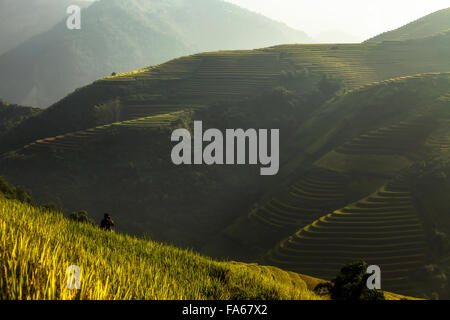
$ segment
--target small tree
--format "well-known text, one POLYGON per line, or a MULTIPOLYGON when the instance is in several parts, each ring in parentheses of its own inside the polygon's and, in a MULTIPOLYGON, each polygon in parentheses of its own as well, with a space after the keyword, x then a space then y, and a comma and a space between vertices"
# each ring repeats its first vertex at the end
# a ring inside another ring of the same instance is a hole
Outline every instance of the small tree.
POLYGON ((74 212, 70 214, 69 219, 73 221, 85 223, 89 223, 90 224, 95 225, 94 221, 93 220, 89 218, 88 213, 85 211, 81 211, 77 212, 74 212))
POLYGON ((372 290, 367 288, 367 281, 370 276, 367 272, 368 264, 363 261, 353 263, 343 266, 336 278, 326 283, 322 283, 316 286, 314 290, 317 294, 322 295, 330 294, 331 300, 365 301, 386 300, 383 292, 379 290, 372 290))
POLYGON ((17 200, 24 203, 28 203, 32 204, 33 200, 30 194, 25 188, 21 187, 16 187, 12 185, 2 177, 0 175, 0 194, 8 199, 15 200, 17 200))

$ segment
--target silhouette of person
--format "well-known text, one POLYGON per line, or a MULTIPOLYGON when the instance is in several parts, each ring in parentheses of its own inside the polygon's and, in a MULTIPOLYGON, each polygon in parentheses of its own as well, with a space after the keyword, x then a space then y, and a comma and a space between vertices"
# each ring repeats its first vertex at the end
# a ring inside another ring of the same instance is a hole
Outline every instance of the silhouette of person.
POLYGON ((109 215, 110 214, 105 213, 104 216, 103 220, 101 222, 100 228, 108 231, 112 231, 112 227, 114 226, 114 222, 109 215))

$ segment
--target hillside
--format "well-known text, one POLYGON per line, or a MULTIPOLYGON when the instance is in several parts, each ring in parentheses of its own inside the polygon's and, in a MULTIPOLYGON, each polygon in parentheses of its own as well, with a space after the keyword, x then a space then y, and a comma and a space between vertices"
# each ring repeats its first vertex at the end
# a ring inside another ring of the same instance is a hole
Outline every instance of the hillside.
POLYGON ((218 262, 191 252, 178 249, 153 242, 114 233, 110 234, 90 225, 66 220, 59 214, 45 211, 15 202, 0 199, 0 233, 1 237, 0 256, 1 265, 0 284, 2 300, 9 299, 85 299, 93 300, 114 299, 145 299, 149 300, 184 299, 192 300, 205 299, 320 299, 310 291, 300 275, 283 271, 275 268, 229 262, 218 262), (72 264, 80 265, 82 275, 82 288, 80 292, 72 292, 66 287, 67 277, 64 271, 72 264))
POLYGON ((16 105, 11 105, 7 103, 0 99, 0 136, 6 134, 6 132, 16 126, 24 120, 35 115, 41 111, 41 109, 16 105))
POLYGON ((0 96, 11 102, 28 105, 49 106, 74 90, 93 81, 115 73, 125 72, 164 62, 176 57, 199 52, 223 49, 250 49, 285 43, 303 43, 311 41, 303 32, 293 30, 284 25, 220 0, 129 0, 125 2, 120 0, 103 0, 94 3, 82 12, 82 30, 67 30, 65 19, 62 19, 49 30, 37 35, 0 57, 0 96))
POLYGON ((441 72, 450 70, 450 62, 448 58, 450 54, 450 33, 420 40, 395 43, 372 43, 348 45, 287 45, 248 51, 224 51, 200 54, 179 58, 167 63, 112 77, 105 78, 78 90, 60 101, 37 117, 26 122, 13 133, 8 141, 1 141, 1 147, 4 151, 22 146, 35 140, 89 128, 116 121, 121 121, 189 108, 202 108, 222 101, 231 102, 254 96, 265 90, 279 86, 283 86, 299 94, 304 94, 317 84, 323 75, 331 76, 343 83, 343 88, 349 90, 374 82, 397 77, 429 72, 441 72))
POLYGON ((396 41, 400 41, 430 37, 440 33, 448 32, 450 29, 450 7, 433 13, 412 22, 402 27, 395 30, 386 32, 366 41, 368 42, 396 41))
MULTIPOLYGON (((1 139, 1 150, 11 152, 2 156, 0 171, 15 183, 27 186, 39 200, 63 204, 67 210, 86 209, 97 217, 104 211, 113 211, 122 231, 137 234, 149 231, 156 239, 200 250, 214 236, 239 217, 246 214, 260 196, 292 178, 291 159, 297 157, 297 152, 313 146, 301 144, 305 137, 316 137, 316 142, 323 140, 316 135, 329 125, 328 119, 342 119, 340 125, 346 127, 343 109, 335 108, 326 122, 316 124, 308 122, 314 110, 333 95, 337 89, 349 91, 347 96, 352 97, 351 91, 371 82, 425 71, 450 70, 449 48, 446 35, 411 42, 352 45, 287 45, 251 51, 226 51, 193 55, 177 59, 164 64, 100 80, 75 92, 48 109, 20 124, 1 139), (205 120, 205 127, 226 128, 279 128, 284 132, 281 144, 283 157, 279 176, 265 178, 263 184, 254 167, 175 167, 170 160, 170 132, 176 127, 191 127, 193 118, 205 120), (303 139, 288 139, 300 133, 305 122, 310 130, 299 136, 303 139)), ((308 161, 296 163, 294 167, 311 165, 308 161)), ((354 106, 359 104, 359 98, 355 98, 354 106)), ((310 154, 298 156, 310 158, 310 154)))
MULTIPOLYGON (((187 300, 225 299, 230 300, 255 299, 260 300, 320 300, 324 298, 317 295, 311 290, 320 280, 271 267, 233 262, 219 262, 192 252, 146 240, 119 234, 105 232, 91 225, 67 220, 59 213, 48 211, 10 200, 6 200, 0 195, 0 295, 1 300, 16 299, 53 299, 110 300, 164 300, 168 299, 187 300), (75 263, 81 270, 81 291, 68 291, 66 269, 75 263)), ((386 299, 397 300, 407 297, 386 292, 386 299)))
MULTIPOLYGON (((364 203, 391 201, 390 189, 364 200, 394 180, 400 172, 424 161, 435 152, 429 140, 432 135, 440 149, 445 143, 445 109, 448 105, 450 37, 449 33, 424 39, 404 41, 347 45, 285 45, 256 50, 211 52, 182 57, 160 65, 104 78, 77 90, 48 109, 22 122, 1 139, 0 173, 16 184, 27 186, 40 203, 52 203, 67 213, 85 209, 97 221, 105 211, 111 213, 117 223, 117 230, 137 235, 149 234, 156 240, 194 249, 211 256, 252 262, 267 259, 280 243, 326 215, 360 201, 364 203), (192 129, 194 120, 203 120, 204 128, 280 128, 280 170, 277 176, 261 177, 257 166, 175 166, 171 160, 171 132, 178 127, 192 129)), ((415 237, 422 236, 425 249, 433 237, 428 225, 411 228, 415 237)), ((436 216, 415 207, 404 218, 417 224, 416 216, 436 216)), ((439 285, 426 289, 421 283, 426 276, 422 274, 415 289, 423 296, 432 293, 439 285)), ((437 261, 425 256, 422 262, 413 265, 415 270, 437 261)), ((391 282, 393 289, 411 290, 402 279, 400 285, 391 282)), ((294 253, 288 263, 293 269, 297 260, 294 253)), ((313 260, 309 266, 322 273, 313 260)), ((383 259, 386 252, 377 247, 383 259)), ((396 217, 399 212, 386 212, 396 217)), ((338 264, 332 260, 332 269, 338 264)), ((379 242, 385 241, 381 233, 379 242)))
POLYGON ((10 50, 11 50, 34 36, 46 31, 67 17, 66 10, 69 5, 77 5, 82 8, 92 4, 88 1, 78 0, 0 0, 0 40, 0 56, 10 50))
MULTIPOLYGON (((438 160, 448 164, 449 111, 450 106, 448 98, 450 75, 446 73, 413 76, 387 81, 356 90, 328 102, 311 115, 311 119, 302 126, 297 134, 298 146, 303 153, 293 160, 290 182, 286 188, 268 194, 258 202, 247 216, 241 217, 226 229, 222 235, 207 245, 206 252, 221 252, 226 256, 232 253, 234 257, 259 259, 263 262, 297 272, 309 273, 317 277, 329 279, 337 265, 361 259, 381 266, 384 276, 383 285, 389 290, 419 295, 428 290, 423 269, 428 264, 432 264, 449 255, 443 248, 438 257, 431 255, 428 249, 433 246, 436 228, 446 234, 448 229, 426 222, 440 213, 427 211, 426 206, 418 205, 417 201, 431 201, 416 189, 423 189, 424 181, 421 177, 421 167, 433 168, 444 175, 449 171, 446 165, 432 164, 438 160), (309 166, 305 166, 305 159, 312 159, 309 166)), ((440 282, 438 286, 443 285, 440 296, 448 297, 448 287, 440 282)), ((448 200, 434 198, 441 208, 448 200)))

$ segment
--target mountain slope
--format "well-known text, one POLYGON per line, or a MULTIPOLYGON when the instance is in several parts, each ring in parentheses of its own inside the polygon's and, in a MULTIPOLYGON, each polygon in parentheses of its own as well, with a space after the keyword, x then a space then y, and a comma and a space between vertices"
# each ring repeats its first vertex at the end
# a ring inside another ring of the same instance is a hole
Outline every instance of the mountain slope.
POLYGON ((16 105, 11 105, 7 103, 0 99, 0 136, 6 134, 6 132, 14 127, 20 123, 24 120, 37 114, 41 111, 41 109, 16 105))
POLYGON ((222 49, 248 49, 284 43, 308 42, 309 38, 304 33, 291 29, 284 25, 220 0, 151 0, 130 0, 125 2, 118 0, 102 0, 93 4, 82 12, 82 30, 68 30, 63 20, 50 30, 34 37, 13 50, 0 57, 0 95, 9 101, 29 105, 47 106, 55 102, 77 88, 110 74, 129 71, 164 62, 177 57, 198 52, 222 49))
MULTIPOLYGON (((446 35, 428 39, 395 44, 329 45, 288 45, 249 51, 232 51, 208 53, 185 57, 157 66, 100 80, 75 92, 38 115, 23 122, 1 139, 1 150, 10 152, 0 162, 0 171, 13 182, 30 188, 38 200, 62 203, 69 210, 87 210, 97 217, 104 211, 113 211, 121 231, 137 234, 149 232, 157 239, 200 249, 241 215, 245 215, 262 194, 300 174, 292 169, 302 165, 307 168, 322 155, 300 154, 301 161, 291 168, 289 163, 300 151, 317 146, 303 144, 314 137, 315 143, 323 142, 323 136, 316 136, 337 124, 343 128, 349 128, 344 111, 361 104, 358 98, 345 108, 321 109, 321 104, 333 96, 337 88, 335 78, 341 79, 344 90, 353 90, 365 84, 396 76, 425 71, 450 70, 450 62, 447 58, 450 52, 446 35), (203 119, 205 128, 279 128, 283 133, 281 144, 282 166, 278 176, 261 178, 255 166, 204 166, 178 167, 172 164, 170 136, 172 130, 180 127, 191 128, 194 119, 203 119), (325 116, 322 123, 309 123, 312 111, 321 110, 325 116), (295 134, 301 128, 310 129, 304 134, 295 134)), ((402 116, 406 110, 402 107, 401 114, 395 115, 396 109, 380 108, 389 116, 402 116)), ((411 98, 401 106, 415 101, 418 93, 401 96, 411 98)), ((372 116, 369 105, 362 116, 372 116)), ((332 140, 330 146, 324 146, 324 153, 335 146, 332 140)), ((365 117, 364 126, 371 123, 365 117)))
POLYGON ((217 262, 197 254, 152 242, 123 235, 105 232, 91 225, 68 221, 58 214, 0 198, 0 261, 1 266, 0 281, 0 296, 2 300, 11 299, 79 299, 86 300, 121 299, 146 299, 150 300, 181 299, 195 300, 204 299, 320 299, 307 286, 301 275, 283 271, 276 268, 230 262, 217 262), (72 264, 78 265, 82 273, 82 286, 80 292, 68 290, 66 270, 72 264))
POLYGON ((424 157, 428 153, 423 139, 435 129, 434 121, 443 115, 435 112, 425 116, 425 111, 445 103, 449 85, 448 74, 439 73, 410 76, 416 73, 450 70, 448 33, 424 39, 355 45, 286 45, 250 51, 226 51, 200 54, 180 58, 161 65, 105 78, 78 90, 53 106, 15 128, 2 141, 2 150, 9 151, 0 158, 0 172, 14 182, 30 189, 38 200, 65 204, 66 212, 85 209, 97 220, 103 212, 110 212, 116 221, 118 230, 135 234, 150 233, 155 239, 208 252, 212 255, 253 260, 258 253, 265 253, 278 242, 330 212, 367 196, 383 185, 401 169, 424 157), (279 128, 282 133, 280 144, 280 171, 276 177, 261 177, 257 166, 177 166, 172 163, 170 135, 175 128, 192 128, 193 120, 204 121, 204 128, 279 128), (224 230, 264 206, 266 210, 257 216, 273 224, 266 228, 262 222, 224 230), (291 184, 296 184, 291 192, 296 203, 268 202, 272 196, 291 184), (380 154, 362 154, 372 147, 380 154), (218 235, 225 236, 219 241, 210 241, 218 235), (281 232, 275 226, 290 226, 281 232))
POLYGON ((439 33, 450 31, 450 7, 436 12, 421 18, 393 31, 386 32, 366 41, 369 42, 398 41, 423 38, 433 36, 439 33))
POLYGON ((0 0, 0 56, 10 50, 14 48, 32 37, 46 31, 62 20, 67 17, 66 10, 70 5, 77 5, 82 8, 92 4, 88 1, 78 0, 0 0))
POLYGON ((381 80, 420 73, 450 71, 450 33, 447 34, 419 40, 396 43, 372 43, 349 45, 286 45, 250 51, 227 51, 199 54, 176 59, 164 64, 103 79, 76 91, 36 117, 25 123, 13 133, 8 142, 2 141, 2 150, 20 147, 35 140, 84 129, 111 122, 141 117, 188 108, 196 108, 211 105, 220 101, 238 101, 277 86, 287 86, 289 90, 304 94, 318 83, 323 75, 331 76, 342 81, 346 90, 352 89, 381 80), (107 117, 99 115, 99 105, 104 109, 113 109, 107 117))
MULTIPOLYGON (((126 300, 159 299, 196 300, 213 299, 314 300, 324 299, 311 291, 321 280, 270 267, 234 262, 217 262, 192 252, 142 239, 103 231, 93 225, 66 220, 59 213, 51 212, 14 201, 3 199, 0 193, 0 296, 2 300, 17 299, 71 299, 92 300, 115 299, 126 300), (79 266, 81 271, 81 290, 68 290, 66 268, 74 264, 79 266)), ((397 300, 407 297, 386 292, 386 299, 397 300)))
MULTIPOLYGON (((297 141, 300 155, 293 159, 287 188, 278 188, 262 197, 247 215, 239 218, 218 237, 208 243, 204 251, 209 253, 220 252, 224 255, 253 260, 262 254, 264 263, 329 279, 334 266, 360 259, 382 266, 385 288, 404 293, 414 289, 416 294, 431 293, 424 289, 423 277, 419 276, 421 284, 411 288, 412 279, 432 258, 427 253, 427 246, 431 246, 431 229, 423 224, 427 217, 426 208, 415 205, 419 194, 411 189, 420 175, 416 167, 434 158, 437 151, 448 147, 448 134, 450 73, 420 75, 390 80, 353 91, 330 101, 318 109, 293 137, 297 141), (398 178, 399 174, 411 168, 407 176, 398 178)), ((446 288, 442 294, 447 297, 446 288)))

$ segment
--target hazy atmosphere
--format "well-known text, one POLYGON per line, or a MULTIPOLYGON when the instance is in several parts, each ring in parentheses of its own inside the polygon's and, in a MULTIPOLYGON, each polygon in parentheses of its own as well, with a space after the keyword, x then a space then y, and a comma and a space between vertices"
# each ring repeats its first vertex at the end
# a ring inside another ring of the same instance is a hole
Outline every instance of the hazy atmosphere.
POLYGON ((450 0, 423 1, 419 0, 400 0, 396 1, 382 0, 376 2, 352 0, 333 1, 319 0, 315 1, 293 0, 225 0, 227 1, 285 23, 292 27, 304 31, 318 42, 360 42, 384 32, 395 29, 430 13, 450 6, 450 0))
MULTIPOLYGON (((9 300, 150 300, 149 314, 162 312, 169 319, 238 318, 287 319, 278 313, 299 314, 307 304, 294 304, 292 300, 380 301, 385 300, 450 300, 450 0, 421 1, 289 0, 43 0, 0 0, 0 309, 9 300)), ((313 304, 312 314, 329 310, 313 304)), ((351 303, 342 306, 353 311, 351 303)))

